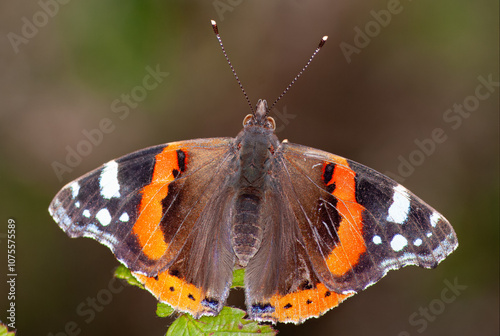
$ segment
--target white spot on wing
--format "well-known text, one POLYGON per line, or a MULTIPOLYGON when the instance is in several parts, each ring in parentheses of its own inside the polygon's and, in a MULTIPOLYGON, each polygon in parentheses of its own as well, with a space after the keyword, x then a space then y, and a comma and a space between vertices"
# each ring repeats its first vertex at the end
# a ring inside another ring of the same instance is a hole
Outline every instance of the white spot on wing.
POLYGON ((102 208, 104 209, 99 210, 97 214, 96 215, 97 220, 102 224, 100 225, 107 226, 111 221, 111 216, 109 212, 106 208, 102 208))
POLYGON ((410 201, 407 189, 401 185, 399 185, 394 188, 393 201, 388 211, 387 221, 394 222, 394 223, 403 224, 407 218, 410 210, 410 201))
POLYGON ((374 236, 373 236, 372 240, 374 244, 378 244, 377 245, 382 243, 381 237, 377 235, 376 235, 374 236))
POLYGON ((89 218, 90 218, 91 214, 89 210, 87 209, 85 209, 82 214, 84 217, 89 218))
POLYGON ((441 218, 440 214, 434 211, 430 217, 430 222, 432 226, 432 227, 436 227, 436 226, 440 219, 441 218))
POLYGON ((119 192, 120 188, 118 178, 118 163, 113 160, 105 164, 103 170, 99 179, 99 183, 101 190, 101 194, 104 199, 109 199, 113 197, 121 197, 119 192))
POLYGON ((426 235, 427 237, 431 237, 432 236, 432 232, 428 232, 426 235))
POLYGON ((407 239, 401 235, 400 234, 396 234, 392 239, 390 245, 391 243, 391 248, 396 252, 401 251, 407 244, 407 239))
POLYGON ((127 222, 129 221, 129 217, 127 213, 125 211, 119 218, 119 220, 123 222, 127 222))
POLYGON ((414 246, 420 246, 422 243, 422 239, 418 238, 413 242, 414 246))
POLYGON ((81 202, 77 201, 76 200, 75 205, 76 208, 80 208, 80 203, 81 202))
POLYGON ((72 192, 72 198, 75 199, 78 195, 80 188, 80 186, 78 182, 77 181, 70 183, 70 186, 69 186, 72 192))

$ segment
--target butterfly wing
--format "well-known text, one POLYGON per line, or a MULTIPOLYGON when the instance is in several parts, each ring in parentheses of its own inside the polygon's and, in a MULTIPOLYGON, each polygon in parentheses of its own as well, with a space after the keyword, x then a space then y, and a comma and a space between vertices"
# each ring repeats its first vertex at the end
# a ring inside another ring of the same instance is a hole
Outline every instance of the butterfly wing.
POLYGON ((297 323, 307 318, 320 315, 346 298, 376 282, 390 270, 410 265, 416 265, 428 268, 434 267, 457 247, 457 240, 453 229, 445 218, 405 188, 387 177, 365 166, 332 154, 311 148, 285 142, 276 150, 271 176, 273 207, 279 214, 271 216, 272 208, 267 209, 272 222, 270 226, 282 229, 274 234, 274 242, 263 242, 261 249, 250 267, 257 270, 266 264, 266 253, 279 262, 274 265, 277 282, 270 278, 248 275, 247 298, 253 308, 249 313, 259 320, 297 323))
POLYGON ((231 178, 238 167, 232 138, 216 138, 177 142, 144 149, 112 161, 65 186, 55 197, 50 206, 49 211, 61 228, 71 237, 92 237, 110 248, 121 262, 134 272, 135 276, 158 298, 179 310, 189 312, 195 316, 216 314, 222 307, 227 295, 231 281, 234 259, 229 236, 230 229, 228 200, 232 197, 231 178))
POLYGON ((319 316, 329 309, 333 308, 352 294, 339 294, 326 287, 315 273, 313 263, 307 250, 306 241, 303 239, 299 222, 302 218, 294 213, 292 204, 285 191, 290 189, 283 185, 286 181, 273 180, 272 187, 265 195, 262 213, 264 233, 260 248, 254 257, 249 262, 245 272, 245 289, 247 310, 250 318, 261 321, 299 323, 308 318, 315 316, 319 316))

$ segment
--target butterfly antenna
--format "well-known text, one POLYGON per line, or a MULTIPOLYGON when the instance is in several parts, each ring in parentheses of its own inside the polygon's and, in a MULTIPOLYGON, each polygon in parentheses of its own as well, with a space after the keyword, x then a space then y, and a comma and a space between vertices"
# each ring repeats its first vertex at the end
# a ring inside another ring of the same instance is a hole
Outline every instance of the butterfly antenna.
POLYGON ((281 94, 275 101, 267 111, 271 111, 276 104, 289 90, 307 68, 312 61, 313 59, 318 53, 324 45, 326 41, 328 38, 328 36, 323 36, 318 46, 311 56, 306 64, 281 94))
POLYGON ((213 29, 221 48, 224 55, 230 67, 230 68, 238 83, 240 88, 242 91, 249 105, 252 112, 253 113, 254 113, 254 109, 247 94, 246 93, 240 80, 233 66, 228 57, 224 47, 223 43, 219 34, 218 28, 216 22, 217 21, 211 20, 211 22, 213 29))

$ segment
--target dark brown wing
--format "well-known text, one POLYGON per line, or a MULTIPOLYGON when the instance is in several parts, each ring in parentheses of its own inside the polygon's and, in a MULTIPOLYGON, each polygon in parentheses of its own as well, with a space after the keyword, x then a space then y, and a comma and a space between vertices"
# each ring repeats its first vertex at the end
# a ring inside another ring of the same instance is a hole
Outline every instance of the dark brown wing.
POLYGON ((264 220, 263 226, 265 230, 260 248, 256 255, 250 261, 246 269, 245 282, 246 301, 248 314, 252 319, 263 321, 299 323, 308 318, 322 315, 326 311, 336 306, 351 295, 338 294, 326 287, 321 281, 316 274, 302 236, 298 219, 293 211, 292 202, 284 197, 282 183, 277 183, 266 193, 263 205, 262 216, 264 220))
POLYGON ((91 237, 108 246, 122 263, 132 270, 145 287, 161 300, 180 310, 189 312, 196 316, 215 314, 222 308, 230 286, 234 261, 234 255, 230 242, 229 201, 232 197, 231 176, 239 168, 233 139, 217 138, 177 142, 145 149, 115 160, 69 184, 58 193, 51 204, 49 210, 62 229, 71 237, 85 236, 91 237))
POLYGON ((272 187, 266 200, 269 234, 258 253, 248 266, 247 283, 247 300, 249 304, 249 314, 255 318, 268 321, 297 322, 310 317, 320 315, 346 298, 376 282, 390 270, 409 265, 417 265, 428 268, 434 267, 457 247, 456 235, 446 219, 402 186, 376 171, 344 158, 308 147, 285 143, 276 150, 272 173, 272 187), (259 276, 258 270, 266 267, 273 275, 268 277, 265 271, 259 276))

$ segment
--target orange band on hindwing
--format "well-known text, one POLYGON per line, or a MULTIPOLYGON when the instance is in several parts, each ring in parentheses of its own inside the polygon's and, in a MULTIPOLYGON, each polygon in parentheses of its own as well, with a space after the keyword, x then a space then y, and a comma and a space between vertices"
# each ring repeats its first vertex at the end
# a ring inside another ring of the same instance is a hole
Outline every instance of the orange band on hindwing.
POLYGON ((168 246, 164 239, 163 233, 159 225, 162 219, 163 213, 162 201, 168 194, 168 185, 174 180, 176 175, 184 169, 185 161, 180 164, 177 152, 180 148, 179 144, 173 143, 166 146, 161 153, 157 154, 151 183, 143 187, 142 192, 142 198, 139 207, 139 216, 132 230, 136 236, 144 254, 150 258, 155 260, 161 258, 167 250, 168 246))
POLYGON ((339 294, 329 290, 322 283, 318 283, 314 289, 303 290, 282 296, 274 295, 270 300, 270 304, 274 307, 275 311, 268 316, 275 321, 286 322, 291 322, 298 323, 310 317, 318 317, 330 309, 335 307, 343 301, 354 294, 339 294))
POLYGON ((197 316, 204 312, 211 312, 206 307, 201 304, 202 300, 205 298, 201 289, 194 286, 175 276, 169 274, 167 270, 158 274, 158 277, 149 277, 136 273, 132 273, 137 280, 143 284, 145 288, 149 291, 160 301, 168 304, 174 308, 174 309, 189 313, 196 317, 197 316))
POLYGON ((337 232, 339 240, 339 244, 332 250, 327 259, 327 266, 332 273, 337 276, 342 276, 352 268, 357 263, 359 258, 366 250, 366 248, 363 237, 363 229, 362 214, 364 207, 357 203, 355 194, 356 188, 356 184, 355 179, 356 173, 350 169, 347 160, 341 157, 335 156, 335 166, 332 177, 326 186, 334 185, 335 187, 332 193, 338 200, 336 207, 338 212, 341 216, 341 220, 337 232))

